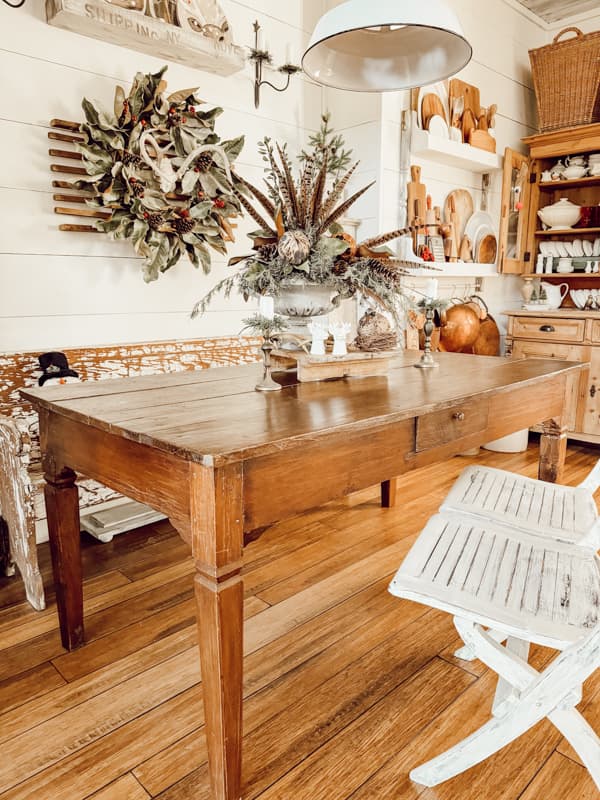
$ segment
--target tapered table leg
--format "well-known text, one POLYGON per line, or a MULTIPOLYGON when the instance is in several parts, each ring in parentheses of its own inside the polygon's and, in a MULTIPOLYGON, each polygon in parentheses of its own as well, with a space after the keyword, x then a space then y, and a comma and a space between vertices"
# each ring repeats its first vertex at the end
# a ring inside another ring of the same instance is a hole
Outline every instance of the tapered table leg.
POLYGON ((540 480, 556 483, 562 482, 565 461, 567 444, 566 427, 559 419, 550 419, 542 424, 542 433, 540 441, 540 452, 538 476, 540 480))
POLYGON ((385 508, 390 508, 395 507, 396 503, 397 490, 398 482, 398 478, 393 478, 381 483, 381 506, 385 508))
POLYGON ((243 584, 240 574, 242 564, 243 522, 241 466, 235 465, 218 470, 192 465, 191 527, 192 549, 196 567, 195 588, 209 769, 214 800, 239 800, 241 796, 243 644, 243 584))
POLYGON ((57 475, 46 471, 45 476, 46 484, 44 488, 49 538, 51 553, 62 644, 68 651, 77 648, 84 643, 82 579, 78 488, 75 483, 76 475, 71 469, 64 468, 57 475))

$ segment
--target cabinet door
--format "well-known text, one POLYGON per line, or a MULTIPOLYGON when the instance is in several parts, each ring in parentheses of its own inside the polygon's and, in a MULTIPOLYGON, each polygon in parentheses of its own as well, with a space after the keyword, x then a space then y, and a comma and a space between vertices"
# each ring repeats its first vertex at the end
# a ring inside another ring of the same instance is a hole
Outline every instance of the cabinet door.
POLYGON ((525 253, 527 248, 530 196, 530 163, 529 158, 506 147, 504 161, 501 206, 500 233, 500 272, 507 274, 520 274, 533 272, 533 265, 531 261, 525 262, 525 253))
POLYGON ((582 408, 581 425, 583 432, 591 434, 600 435, 600 347, 593 347, 589 372, 581 404, 582 408))
MULTIPOLYGON (((546 358, 587 363, 594 359, 594 353, 598 353, 598 373, 600 377, 600 348, 547 341, 531 341, 516 339, 508 344, 513 359, 524 358, 546 358)), ((572 431, 578 431, 585 430, 583 418, 587 408, 585 401, 588 397, 589 389, 588 373, 583 372, 579 381, 573 385, 572 394, 568 401, 567 430, 572 431)), ((600 422, 598 422, 598 431, 593 431, 600 433, 600 422)), ((598 384, 600 391, 600 380, 598 384)))

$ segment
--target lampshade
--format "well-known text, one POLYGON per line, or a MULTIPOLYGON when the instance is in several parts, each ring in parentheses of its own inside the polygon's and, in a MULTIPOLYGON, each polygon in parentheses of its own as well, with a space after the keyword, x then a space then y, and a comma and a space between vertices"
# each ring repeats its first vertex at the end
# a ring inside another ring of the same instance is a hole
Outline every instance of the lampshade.
POLYGON ((324 14, 317 23, 302 61, 304 72, 318 83, 337 88, 358 91, 392 91, 430 84, 455 74, 469 62, 473 50, 464 37, 458 18, 441 0, 348 0, 324 14))

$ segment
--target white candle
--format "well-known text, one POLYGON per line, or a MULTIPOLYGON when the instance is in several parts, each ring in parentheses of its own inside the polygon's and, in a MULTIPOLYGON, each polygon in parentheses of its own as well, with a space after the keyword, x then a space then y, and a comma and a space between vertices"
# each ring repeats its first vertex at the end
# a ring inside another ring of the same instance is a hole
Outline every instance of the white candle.
POLYGON ((430 300, 436 300, 438 296, 438 279, 434 278, 429 278, 426 283, 425 290, 426 297, 430 300))
POLYGON ((259 311, 260 315, 267 318, 272 320, 274 317, 274 301, 272 297, 268 296, 261 296, 259 300, 259 311))

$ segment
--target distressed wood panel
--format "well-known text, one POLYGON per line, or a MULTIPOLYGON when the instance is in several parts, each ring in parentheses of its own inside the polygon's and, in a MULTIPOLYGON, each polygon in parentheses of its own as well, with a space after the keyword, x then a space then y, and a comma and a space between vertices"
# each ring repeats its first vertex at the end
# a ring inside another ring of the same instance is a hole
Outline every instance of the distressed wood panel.
POLYGON ((549 23, 557 22, 590 11, 598 11, 598 4, 597 0, 518 0, 521 4, 539 16, 540 18, 549 23))

